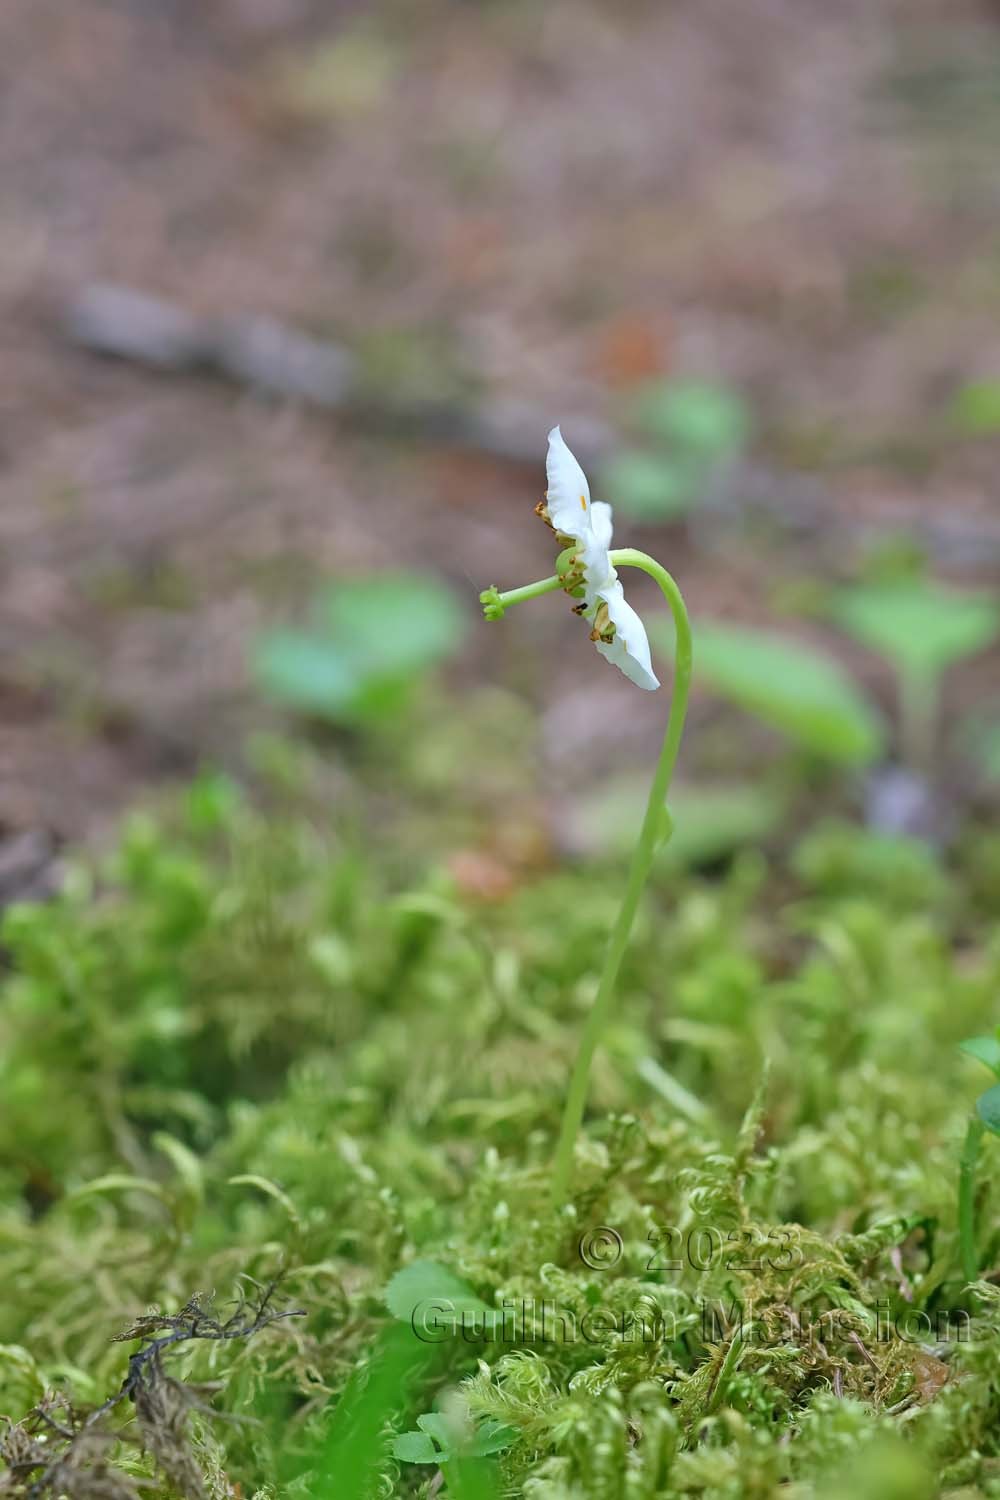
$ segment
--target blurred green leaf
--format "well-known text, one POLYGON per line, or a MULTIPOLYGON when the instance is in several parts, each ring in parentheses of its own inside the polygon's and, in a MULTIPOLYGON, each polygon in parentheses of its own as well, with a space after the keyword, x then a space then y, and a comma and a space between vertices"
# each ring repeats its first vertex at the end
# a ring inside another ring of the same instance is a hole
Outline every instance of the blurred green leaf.
POLYGON ((676 788, 670 804, 673 821, 673 831, 664 852, 665 861, 676 865, 697 866, 723 857, 743 847, 760 843, 774 833, 781 823, 784 809, 781 799, 758 786, 741 784, 695 786, 688 784, 676 788))
MULTIPOLYGON (((863 764, 872 763, 881 752, 885 732, 876 711, 833 658, 815 648, 773 632, 703 620, 695 623, 695 683, 710 687, 810 751, 837 762, 863 764)), ((672 630, 666 622, 655 622, 650 632, 667 649, 672 649, 672 630)))
POLYGON ((371 673, 417 670, 439 661, 460 643, 464 615, 450 589, 437 579, 417 575, 390 573, 336 583, 319 598, 318 619, 345 652, 350 649, 356 659, 371 673))
POLYGON ((324 592, 314 606, 312 629, 272 631, 258 643, 254 665, 263 688, 281 703, 338 722, 354 722, 396 710, 420 675, 441 662, 462 642, 464 616, 450 588, 434 578, 395 573, 342 581, 324 592))
POLYGON ((629 448, 618 454, 603 467, 600 489, 622 513, 641 521, 667 521, 685 515, 699 499, 700 468, 670 458, 629 448))
POLYGON ((958 1044, 961 1051, 981 1062, 1000 1078, 1000 1040, 994 1035, 985 1035, 966 1039, 958 1044))
POLYGON ((256 670, 262 685, 275 699, 300 710, 336 720, 353 716, 363 691, 363 675, 333 641, 303 635, 290 631, 274 631, 259 644, 256 657, 256 670))
POLYGON ((1000 609, 994 599, 981 594, 963 594, 923 579, 881 585, 861 586, 844 591, 835 600, 833 610, 836 621, 860 642, 889 659, 899 671, 936 674, 953 662, 981 650, 995 639, 1000 629, 1000 609))
MULTIPOLYGON (((815 1492, 817 1500, 931 1500, 940 1492, 935 1477, 925 1455, 906 1447, 901 1439, 892 1434, 880 1434, 877 1438, 859 1446, 857 1450, 833 1460, 832 1471, 815 1492)), ((963 1496, 961 1491, 956 1492, 956 1500, 974 1500, 975 1491, 967 1490, 963 1496)))
MULTIPOLYGON (((685 783, 675 787, 670 799, 671 835, 658 858, 677 866, 695 867, 723 857, 744 846, 764 839, 780 825, 783 809, 779 798, 752 785, 697 786, 685 783)), ((575 832, 588 851, 605 855, 625 855, 631 850, 644 814, 649 792, 649 779, 647 775, 630 775, 612 779, 574 806, 575 832)))
POLYGON ((449 1469, 449 1489, 455 1500, 500 1500, 501 1486, 496 1463, 482 1457, 472 1456, 457 1456, 449 1469))
POLYGON ((407 1403, 407 1387, 426 1371, 436 1352, 419 1342, 408 1328, 394 1326, 384 1331, 367 1364, 356 1369, 333 1411, 331 1423, 316 1466, 316 1472, 306 1492, 314 1500, 327 1500, 334 1495, 364 1496, 379 1469, 386 1442, 386 1425, 407 1403))
POLYGON ((631 415, 634 424, 649 435, 665 442, 673 450, 712 460, 731 456, 740 450, 749 436, 750 423, 746 405, 738 395, 725 387, 707 382, 651 381, 633 395, 631 415))
POLYGON ((982 1094, 976 1102, 976 1111, 983 1124, 993 1133, 1000 1136, 1000 1082, 982 1094))
POLYGON ((955 424, 963 433, 973 436, 984 436, 1000 432, 1000 379, 969 382, 956 393, 950 413, 955 424))

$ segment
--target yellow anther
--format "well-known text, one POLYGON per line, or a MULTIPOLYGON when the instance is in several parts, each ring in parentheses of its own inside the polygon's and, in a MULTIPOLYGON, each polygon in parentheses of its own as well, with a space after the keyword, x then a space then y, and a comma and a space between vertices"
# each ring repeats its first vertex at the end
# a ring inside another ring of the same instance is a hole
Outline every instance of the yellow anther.
POLYGON ((615 637, 615 626, 611 621, 606 603, 602 602, 598 607, 594 616, 594 625, 590 633, 590 639, 595 643, 599 641, 610 645, 615 637))

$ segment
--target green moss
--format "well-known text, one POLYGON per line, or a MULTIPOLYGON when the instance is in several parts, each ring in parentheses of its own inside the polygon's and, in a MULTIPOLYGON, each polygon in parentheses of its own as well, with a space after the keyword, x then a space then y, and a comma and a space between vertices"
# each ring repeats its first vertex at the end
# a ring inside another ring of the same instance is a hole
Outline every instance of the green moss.
MULTIPOLYGON (((389 1439, 456 1389, 468 1422, 510 1428, 498 1481, 532 1498, 828 1496, 885 1493, 1000 1493, 1000 1302, 984 1282, 973 1303, 957 1268, 955 1222, 957 1154, 976 1081, 956 1042, 993 1024, 1000 955, 989 934, 984 873, 998 862, 981 833, 953 869, 918 846, 892 847, 850 827, 814 829, 774 870, 747 856, 716 880, 658 874, 623 973, 621 1009, 595 1070, 591 1115, 580 1143, 573 1205, 557 1216, 547 1206, 547 1174, 565 1079, 614 903, 616 873, 564 869, 540 875, 499 905, 470 907, 436 865, 430 813, 425 870, 405 873, 387 829, 385 857, 346 834, 320 834, 311 812, 255 813, 226 782, 204 781, 169 818, 135 817, 99 868, 72 870, 56 901, 8 910, 3 934, 10 967, 0 1000, 0 1279, 0 1410, 21 1418, 53 1387, 82 1415, 117 1392, 136 1346, 111 1340, 152 1304, 175 1316, 196 1292, 226 1297, 249 1275, 306 1314, 239 1339, 190 1343, 164 1356, 164 1369, 187 1387, 222 1382, 210 1405, 256 1423, 213 1421, 203 1396, 174 1433, 182 1461, 151 1439, 135 1450, 126 1402, 99 1419, 118 1445, 85 1461, 152 1479, 152 1495, 174 1496, 193 1463, 206 1492, 308 1492, 307 1474, 324 1472, 336 1403, 391 1322, 382 1293, 392 1274, 415 1257, 440 1264, 509 1320, 480 1337, 450 1336, 426 1350, 374 1421, 356 1492, 425 1494, 435 1468, 394 1459, 389 1439)), ((995 1152, 985 1143, 979 1189, 980 1223, 996 1222, 995 1152)))

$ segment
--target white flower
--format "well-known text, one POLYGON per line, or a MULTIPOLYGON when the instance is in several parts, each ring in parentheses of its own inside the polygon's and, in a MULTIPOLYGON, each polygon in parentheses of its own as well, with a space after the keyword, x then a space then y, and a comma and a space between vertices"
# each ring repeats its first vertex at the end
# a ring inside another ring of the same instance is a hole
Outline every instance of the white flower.
POLYGON ((647 634, 639 617, 624 598, 623 589, 609 556, 612 537, 612 507, 604 502, 592 502, 585 473, 563 439, 558 425, 548 434, 546 514, 556 532, 572 538, 580 547, 579 556, 583 575, 584 603, 580 613, 594 624, 591 635, 601 655, 616 665, 633 683, 648 691, 660 686, 652 668, 647 634))

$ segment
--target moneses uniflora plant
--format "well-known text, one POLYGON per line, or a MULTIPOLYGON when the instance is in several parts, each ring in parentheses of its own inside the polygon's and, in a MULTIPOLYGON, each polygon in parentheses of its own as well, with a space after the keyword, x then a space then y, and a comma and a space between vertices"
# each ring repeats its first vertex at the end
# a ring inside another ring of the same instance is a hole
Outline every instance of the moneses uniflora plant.
POLYGON ((681 592, 670 574, 655 560, 637 549, 612 549, 612 508, 607 502, 592 501, 587 477, 562 437, 558 426, 548 434, 547 492, 537 511, 555 533, 560 549, 553 577, 501 594, 494 586, 480 595, 487 620, 500 619, 507 607, 555 590, 564 590, 574 601, 574 611, 590 626, 590 638, 599 652, 640 688, 651 692, 661 686, 652 668, 647 633, 637 613, 626 601, 617 568, 638 567, 657 580, 671 610, 677 635, 673 692, 665 737, 616 920, 612 929, 594 1004, 587 1018, 567 1092, 553 1173, 553 1195, 560 1206, 568 1196, 574 1144, 584 1114, 591 1061, 609 1017, 618 972, 657 847, 669 836, 671 825, 666 801, 680 743, 687 706, 692 660, 691 629, 681 592))

